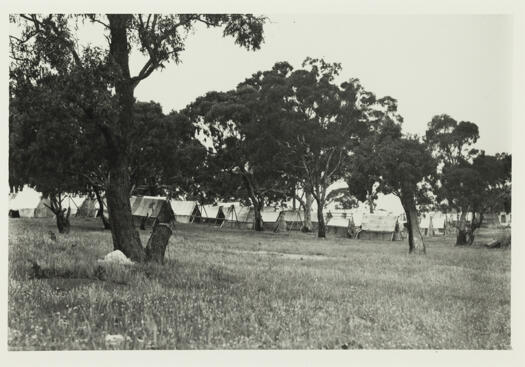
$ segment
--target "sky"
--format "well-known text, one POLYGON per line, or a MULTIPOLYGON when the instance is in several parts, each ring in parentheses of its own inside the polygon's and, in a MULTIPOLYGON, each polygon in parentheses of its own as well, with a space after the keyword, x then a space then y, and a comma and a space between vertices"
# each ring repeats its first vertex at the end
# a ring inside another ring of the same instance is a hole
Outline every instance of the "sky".
MULTIPOLYGON (((287 61, 296 68, 300 67, 303 60, 308 56, 342 64, 341 81, 352 78, 359 78, 365 87, 380 97, 388 95, 398 100, 399 111, 404 118, 404 132, 422 135, 433 115, 447 113, 458 121, 472 121, 480 127, 480 138, 476 146, 490 154, 503 151, 511 153, 512 47, 512 17, 504 15, 268 15, 270 20, 265 26, 265 42, 259 51, 248 51, 235 45, 231 38, 223 38, 220 29, 200 28, 186 40, 186 50, 181 54, 182 64, 169 63, 163 71, 157 71, 137 87, 135 94, 138 100, 159 102, 166 113, 183 108, 196 98, 211 90, 224 91, 231 89, 255 72, 270 69, 275 62, 287 61)), ((132 71, 138 72, 145 59, 135 53, 131 58, 132 71)))
MULTIPOLYGON (((264 29, 265 41, 260 50, 248 51, 234 44, 233 39, 222 37, 221 28, 210 29, 200 26, 188 37, 180 64, 170 63, 141 82, 134 93, 138 100, 160 102, 165 113, 183 108, 200 96, 211 90, 228 91, 257 71, 270 69, 276 62, 287 61, 298 69, 306 57, 323 58, 328 62, 338 62, 343 64, 339 82, 352 78, 359 78, 366 89, 381 97, 387 95, 397 99, 399 111, 404 119, 403 128, 406 133, 423 135, 431 118, 438 114, 447 113, 458 121, 472 121, 480 127, 480 138, 476 146, 490 154, 498 152, 511 152, 511 114, 513 61, 512 17, 507 15, 395 15, 267 14, 269 20, 264 29)), ((107 44, 100 29, 87 25, 78 30, 79 43, 107 44)), ((147 59, 135 51, 130 55, 131 73, 136 75, 147 59)), ((384 205, 393 210, 400 206, 386 197, 384 205)))

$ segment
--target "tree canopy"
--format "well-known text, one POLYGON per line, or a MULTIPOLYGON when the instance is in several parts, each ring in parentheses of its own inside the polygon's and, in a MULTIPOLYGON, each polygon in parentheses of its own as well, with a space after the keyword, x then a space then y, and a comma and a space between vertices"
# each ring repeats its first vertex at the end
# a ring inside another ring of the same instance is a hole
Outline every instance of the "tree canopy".
POLYGON ((103 140, 104 159, 110 178, 106 191, 114 248, 122 251, 134 260, 141 261, 146 260, 146 253, 133 226, 129 196, 132 187, 129 171, 129 151, 131 147, 130 132, 134 124, 133 114, 134 90, 139 83, 158 69, 163 67, 170 61, 179 62, 188 37, 199 23, 209 27, 223 27, 223 36, 231 36, 238 45, 255 51, 263 43, 263 24, 267 19, 251 15, 227 14, 148 14, 67 15, 61 14, 38 15, 34 14, 11 15, 10 20, 21 25, 21 35, 10 35, 12 88, 18 89, 18 83, 35 83, 50 75, 56 76, 62 83, 62 90, 68 90, 68 98, 60 101, 72 105, 84 113, 80 121, 87 121, 103 140), (82 21, 91 22, 108 40, 107 47, 91 46, 80 47, 74 27, 82 21), (129 55, 134 51, 146 55, 146 61, 136 76, 130 74, 129 55))

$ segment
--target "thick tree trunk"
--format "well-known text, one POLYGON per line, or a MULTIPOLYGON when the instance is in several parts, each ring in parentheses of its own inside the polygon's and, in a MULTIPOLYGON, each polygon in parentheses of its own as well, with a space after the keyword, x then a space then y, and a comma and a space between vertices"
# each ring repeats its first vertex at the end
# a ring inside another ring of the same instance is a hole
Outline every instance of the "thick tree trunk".
POLYGON ((423 238, 420 231, 419 226, 417 212, 414 200, 410 197, 406 198, 402 198, 401 201, 407 217, 407 226, 409 245, 409 253, 414 254, 425 254, 426 250, 423 238))
POLYGON ((111 130, 103 130, 109 149, 109 154, 107 158, 109 165, 109 175, 106 195, 113 242, 115 250, 120 250, 128 257, 135 261, 142 262, 145 258, 145 251, 141 244, 139 236, 133 225, 129 197, 131 188, 127 157, 128 141, 126 134, 133 122, 134 86, 130 76, 129 63, 129 53, 127 29, 132 16, 123 14, 108 14, 111 41, 109 53, 109 63, 114 68, 115 80, 115 92, 118 103, 119 110, 118 120, 112 124, 111 130))
POLYGON ((148 241, 145 252, 146 254, 146 261, 151 262, 155 262, 160 264, 164 264, 165 251, 172 233, 170 226, 166 223, 159 223, 154 227, 150 238, 148 241))
POLYGON ((317 204, 318 204, 317 210, 318 224, 318 238, 325 238, 326 236, 326 226, 323 213, 323 209, 324 203, 320 203, 318 200, 317 204))
POLYGON ((312 232, 313 226, 312 227, 311 214, 311 210, 314 198, 310 192, 306 192, 304 206, 304 215, 303 224, 301 230, 303 232, 312 232))
POLYGON ((116 161, 110 167, 110 176, 106 194, 113 241, 114 246, 114 250, 119 250, 134 261, 143 262, 145 255, 138 232, 134 228, 129 197, 130 182, 127 170, 127 163, 120 161, 116 161))

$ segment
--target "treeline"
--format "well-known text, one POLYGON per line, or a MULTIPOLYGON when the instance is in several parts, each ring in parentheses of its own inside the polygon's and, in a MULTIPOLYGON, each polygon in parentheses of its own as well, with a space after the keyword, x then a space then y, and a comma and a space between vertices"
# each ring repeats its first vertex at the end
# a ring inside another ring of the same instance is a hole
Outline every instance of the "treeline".
MULTIPOLYGON (((341 64, 308 57, 298 70, 286 62, 276 63, 270 70, 256 72, 230 91, 205 93, 182 110, 165 115, 157 103, 134 102, 133 90, 139 82, 170 59, 176 59, 185 42, 178 31, 188 31, 198 22, 225 27, 225 35, 232 35, 241 46, 256 50, 261 44, 264 19, 247 15, 187 15, 153 16, 108 15, 106 27, 110 35, 108 51, 93 47, 76 50, 70 20, 61 16, 44 17, 29 15, 14 19, 25 27, 22 37, 12 41, 12 63, 10 69, 10 185, 15 188, 27 184, 51 197, 64 192, 106 196, 115 248, 138 261, 144 260, 144 252, 131 220, 129 197, 133 194, 183 196, 203 202, 239 200, 255 208, 255 230, 262 230, 261 208, 296 198, 307 216, 303 230, 310 231, 312 227, 308 220, 313 202, 317 205, 318 237, 326 236, 323 210, 328 200, 328 186, 341 179, 349 184, 342 201, 351 202, 353 198, 372 203, 377 193, 393 193, 400 198, 408 219, 409 253, 425 253, 425 246, 418 227, 417 208, 430 205, 445 211, 462 212, 458 225, 457 245, 471 244, 485 213, 510 208, 511 157, 506 154, 488 155, 473 148, 480 134, 474 123, 455 120, 446 114, 431 118, 424 138, 404 133, 396 101, 393 97, 378 97, 353 78, 340 83, 341 64), (150 59, 135 78, 129 72, 129 50, 135 46, 150 59), (466 220, 466 213, 474 213, 472 222, 466 220), (170 29, 170 25, 183 24, 183 28, 170 29), (25 46, 32 37, 32 47, 25 46)), ((53 210, 58 218, 68 214, 58 203, 53 210)), ((86 16, 89 21, 100 23, 101 16, 86 16)))

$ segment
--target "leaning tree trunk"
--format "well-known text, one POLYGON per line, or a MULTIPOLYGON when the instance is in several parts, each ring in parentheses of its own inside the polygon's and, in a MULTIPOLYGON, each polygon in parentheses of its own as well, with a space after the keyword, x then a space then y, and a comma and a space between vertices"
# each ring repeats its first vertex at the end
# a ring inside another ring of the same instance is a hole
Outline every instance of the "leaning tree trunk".
POLYGON ((145 252, 146 261, 151 262, 155 262, 160 264, 164 264, 165 251, 172 233, 172 231, 169 224, 165 223, 160 223, 154 226, 151 236, 148 241, 145 252))
POLYGON ((313 196, 310 192, 306 192, 304 206, 304 217, 303 224, 301 230, 303 232, 312 232, 313 226, 312 227, 311 214, 311 210, 313 202, 313 196))
POLYGON ((324 203, 321 204, 318 200, 317 204, 318 204, 317 210, 318 224, 318 238, 325 238, 326 236, 326 226, 323 213, 323 209, 324 203))
POLYGON ((425 254, 426 250, 423 238, 420 231, 419 226, 417 212, 414 200, 410 197, 408 198, 403 198, 402 203, 404 209, 407 217, 407 226, 409 245, 409 253, 414 254, 425 254))
POLYGON ((102 129, 109 149, 108 160, 109 165, 109 173, 106 196, 114 248, 116 250, 120 250, 128 257, 135 261, 142 262, 145 258, 145 251, 141 244, 140 238, 133 225, 129 198, 131 186, 128 167, 127 152, 128 143, 126 135, 133 122, 134 90, 134 83, 131 79, 129 67, 129 53, 127 29, 131 20, 131 16, 123 14, 108 14, 111 40, 109 54, 109 63, 114 67, 115 82, 115 94, 117 98, 119 114, 110 131, 102 129))

